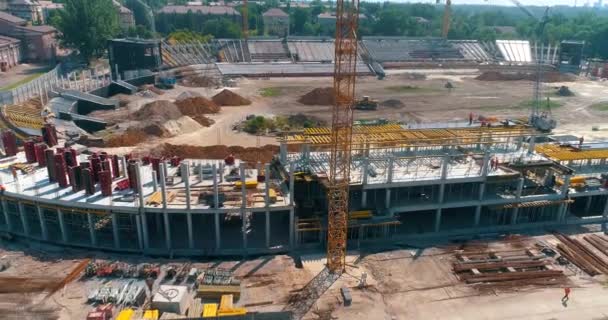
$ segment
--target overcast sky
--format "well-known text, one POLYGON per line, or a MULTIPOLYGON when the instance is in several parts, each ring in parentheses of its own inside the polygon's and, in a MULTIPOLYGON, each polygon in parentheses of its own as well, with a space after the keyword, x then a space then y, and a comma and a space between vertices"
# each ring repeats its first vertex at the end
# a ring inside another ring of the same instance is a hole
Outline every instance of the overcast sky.
MULTIPOLYGON (((539 6, 556 5, 567 5, 574 6, 576 2, 578 6, 582 6, 588 1, 586 0, 525 0, 520 0, 520 2, 526 5, 535 5, 539 6)), ((506 0, 488 0, 487 2, 483 0, 453 0, 452 3, 456 5, 459 4, 482 4, 505 5, 513 5, 512 1, 506 0)), ((392 2, 413 2, 434 3, 437 1, 433 0, 389 0, 392 2)), ((598 0, 589 0, 589 3, 592 4, 598 0)), ((604 0, 604 4, 608 2, 608 0, 604 0)))

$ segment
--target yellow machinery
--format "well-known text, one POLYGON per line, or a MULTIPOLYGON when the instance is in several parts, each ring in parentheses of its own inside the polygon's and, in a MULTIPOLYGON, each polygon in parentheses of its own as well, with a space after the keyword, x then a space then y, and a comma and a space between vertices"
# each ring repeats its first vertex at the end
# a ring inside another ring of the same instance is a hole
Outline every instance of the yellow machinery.
MULTIPOLYGON (((247 180, 245 183, 246 190, 247 189, 254 189, 257 187, 258 183, 258 181, 256 180, 247 180)), ((239 189, 242 187, 242 181, 237 181, 235 182, 235 186, 238 190, 239 189)))
POLYGON ((227 317, 230 316, 238 316, 247 314, 246 308, 235 308, 233 305, 233 297, 235 296, 231 295, 222 295, 220 300, 220 304, 203 304, 203 318, 227 317))
POLYGON ((115 320, 131 320, 134 314, 135 313, 133 309, 123 309, 118 315, 115 320))
POLYGON ((218 304, 214 303, 210 303, 212 304, 204 304, 203 307, 203 312, 202 317, 205 318, 213 318, 217 317, 218 309, 218 304))
POLYGON ((159 318, 159 310, 146 310, 143 315, 143 319, 148 320, 158 320, 159 318))

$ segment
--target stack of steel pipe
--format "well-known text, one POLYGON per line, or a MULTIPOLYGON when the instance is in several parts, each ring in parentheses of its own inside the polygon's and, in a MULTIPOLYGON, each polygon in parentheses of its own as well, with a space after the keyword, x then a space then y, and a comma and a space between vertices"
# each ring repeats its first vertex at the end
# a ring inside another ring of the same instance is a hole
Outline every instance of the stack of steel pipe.
POLYGON ((56 179, 59 184, 60 187, 64 188, 69 186, 69 184, 67 178, 67 174, 65 160, 63 154, 57 154, 55 155, 54 156, 54 160, 56 179))
POLYGON ((56 182, 56 178, 54 151, 51 149, 47 149, 43 152, 45 152, 45 161, 46 163, 49 180, 49 182, 56 182))
POLYGON ((33 139, 31 139, 24 142, 24 150, 26 158, 27 163, 35 163, 36 161, 35 142, 33 139))
POLYGON ((48 146, 52 147, 56 145, 58 140, 57 137, 57 132, 55 126, 52 124, 45 124, 45 126, 41 129, 44 142, 46 142, 48 146))
MULTIPOLYGON (((99 173, 101 189, 102 196, 111 196, 112 194, 112 179, 111 172, 108 170, 103 170, 99 172, 99 173)), ((103 162, 107 164, 107 161, 103 162)))
POLYGON ((112 168, 112 173, 114 178, 116 178, 120 177, 119 163, 119 159, 117 155, 113 155, 112 158, 112 164, 111 162, 112 168))
POLYGON ((64 151, 64 155, 66 164, 69 168, 70 167, 78 166, 77 153, 75 149, 71 148, 69 149, 64 151))
POLYGON ((42 167, 46 166, 46 161, 45 150, 47 149, 47 145, 44 143, 38 143, 36 144, 35 145, 35 155, 39 166, 42 167))
POLYGON ((94 183, 98 182, 99 181, 98 174, 101 168, 100 165, 101 160, 98 154, 96 152, 89 157, 89 159, 91 163, 91 168, 93 175, 93 179, 94 183))
POLYGON ((79 166, 71 166, 73 167, 69 167, 69 177, 70 183, 74 192, 78 192, 84 188, 84 186, 82 182, 82 168, 79 166))
POLYGON ((4 130, 1 134, 1 138, 6 156, 15 156, 18 152, 16 136, 12 130, 4 130))

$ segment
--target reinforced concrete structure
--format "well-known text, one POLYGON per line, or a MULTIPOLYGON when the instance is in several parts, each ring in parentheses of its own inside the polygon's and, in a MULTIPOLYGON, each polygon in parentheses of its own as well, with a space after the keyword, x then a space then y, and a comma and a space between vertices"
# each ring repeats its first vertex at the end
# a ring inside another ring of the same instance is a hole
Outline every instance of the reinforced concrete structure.
MULTIPOLYGON (((79 190, 50 181, 48 168, 27 162, 24 152, 0 159, 0 182, 6 188, 0 197, 0 231, 29 241, 120 252, 168 256, 206 256, 284 253, 300 248, 322 248, 326 242, 327 219, 326 185, 328 180, 329 128, 316 128, 282 138, 280 152, 271 163, 245 163, 238 161, 190 159, 155 164, 155 160, 146 157, 139 161, 120 158, 109 196, 98 183, 93 191, 79 190), (136 182, 129 187, 125 179, 130 178, 136 182)), ((399 125, 359 126, 354 129, 350 188, 349 245, 353 249, 361 244, 440 236, 468 236, 516 231, 532 228, 549 228, 569 224, 605 224, 608 220, 608 144, 534 144, 541 134, 526 126, 506 122, 496 127, 463 124, 429 124, 413 127, 399 125)), ((82 153, 77 162, 92 161, 82 153)))

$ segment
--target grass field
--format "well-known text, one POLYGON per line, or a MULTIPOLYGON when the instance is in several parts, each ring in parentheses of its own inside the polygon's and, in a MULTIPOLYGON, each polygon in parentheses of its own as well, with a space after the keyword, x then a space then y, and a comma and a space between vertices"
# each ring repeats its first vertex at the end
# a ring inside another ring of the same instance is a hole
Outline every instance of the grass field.
POLYGON ((413 86, 405 85, 401 85, 403 86, 389 86, 385 88, 386 90, 399 93, 424 93, 439 92, 440 90, 433 88, 428 88, 413 86))
POLYGON ((602 103, 598 103, 591 105, 591 109, 593 109, 599 111, 608 111, 608 102, 600 102, 602 103))
POLYGON ((35 73, 28 76, 18 81, 4 87, 0 88, 0 91, 8 91, 16 88, 33 80, 45 74, 44 72, 38 72, 40 73, 35 73))
POLYGON ((275 87, 267 87, 269 88, 264 88, 260 90, 260 95, 263 97, 276 97, 282 95, 281 88, 275 87))

